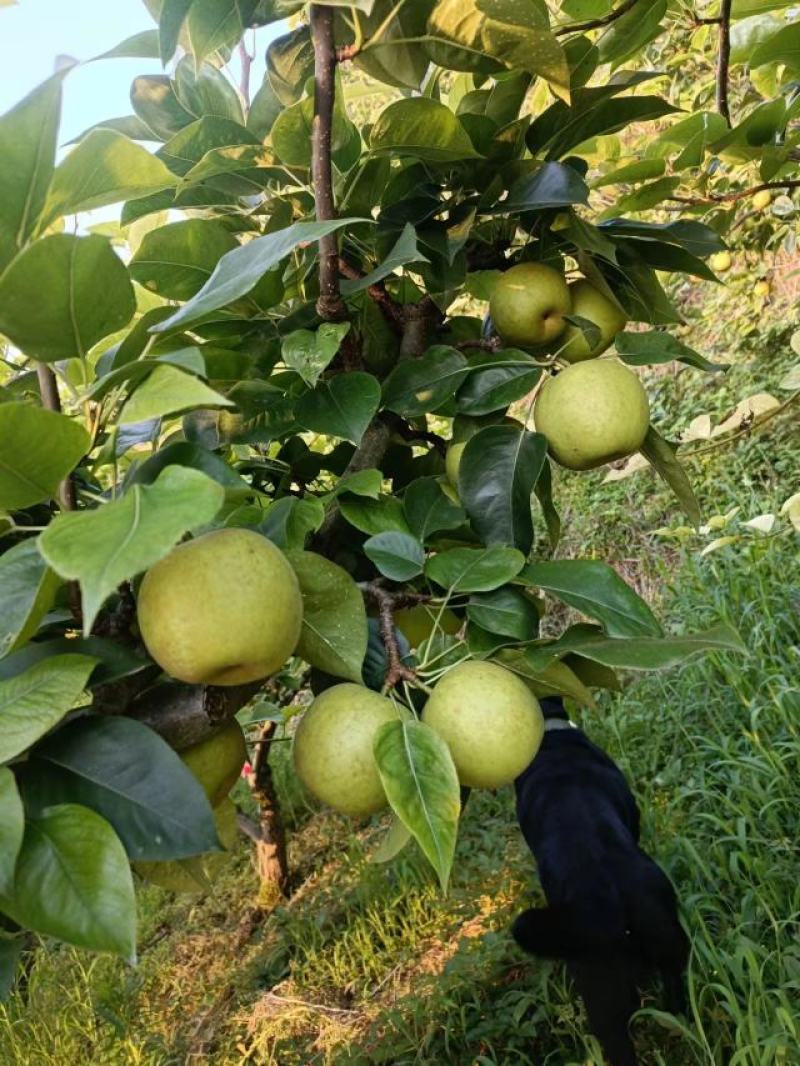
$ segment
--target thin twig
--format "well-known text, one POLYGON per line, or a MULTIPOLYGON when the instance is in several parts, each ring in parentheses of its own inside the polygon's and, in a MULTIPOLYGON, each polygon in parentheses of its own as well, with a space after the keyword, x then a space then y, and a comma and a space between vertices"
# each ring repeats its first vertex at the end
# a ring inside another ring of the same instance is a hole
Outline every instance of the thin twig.
POLYGON ((405 592, 394 592, 386 589, 378 582, 360 583, 359 587, 366 598, 370 599, 378 609, 380 633, 386 654, 387 666, 384 681, 385 688, 390 689, 400 681, 417 682, 416 672, 403 663, 396 634, 394 615, 396 610, 428 601, 431 597, 425 593, 405 592))
POLYGON ((793 189, 800 188, 800 179, 786 179, 761 183, 746 189, 733 191, 725 193, 712 194, 702 197, 692 197, 672 196, 665 198, 669 201, 692 206, 735 202, 749 197, 763 190, 793 189))
POLYGON ((462 341, 455 345, 460 350, 478 350, 492 352, 498 351, 502 346, 502 342, 498 336, 494 336, 489 338, 462 341))
MULTIPOLYGON (((392 298, 381 282, 368 286, 366 292, 377 305, 387 321, 398 334, 402 334, 405 321, 405 315, 403 307, 392 298)), ((338 263, 340 275, 351 280, 360 280, 364 276, 360 270, 352 265, 344 258, 340 257, 338 263)))
POLYGON ((788 399, 777 406, 768 410, 761 416, 755 416, 747 420, 734 431, 730 431, 712 443, 699 448, 682 450, 681 455, 687 458, 691 458, 709 453, 726 446, 735 440, 756 430, 760 430, 765 424, 794 404, 800 397, 800 391, 792 394, 788 399))
MULTIPOLYGON (((336 217, 333 189, 332 164, 332 132, 335 91, 336 61, 333 26, 334 12, 333 7, 317 4, 310 4, 310 26, 315 58, 315 79, 314 112, 312 124, 312 175, 317 221, 329 221, 336 217)), ((316 309, 322 319, 328 321, 341 321, 347 314, 339 289, 339 268, 338 241, 335 234, 329 234, 319 239, 319 295, 316 309)))
POLYGON ((721 6, 719 20, 719 38, 716 80, 716 102, 717 110, 724 119, 729 127, 732 125, 731 120, 729 100, 730 31, 732 0, 721 0, 721 6))
POLYGON ((560 36, 572 33, 576 33, 604 27, 610 25, 634 7, 637 0, 625 0, 622 4, 608 15, 578 23, 574 23, 563 26, 553 31, 555 36, 560 36))

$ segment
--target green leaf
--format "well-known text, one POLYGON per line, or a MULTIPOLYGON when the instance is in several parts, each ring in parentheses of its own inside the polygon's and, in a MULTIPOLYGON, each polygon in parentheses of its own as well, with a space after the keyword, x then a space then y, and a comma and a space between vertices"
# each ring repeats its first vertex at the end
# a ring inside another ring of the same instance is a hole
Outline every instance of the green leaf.
POLYGON ((460 809, 460 791, 457 773, 447 743, 421 721, 398 721, 385 723, 376 734, 373 750, 382 782, 391 807, 416 840, 438 875, 442 890, 446 892, 454 855, 460 809))
POLYGON ((636 54, 661 32, 661 21, 667 13, 667 0, 638 0, 631 9, 627 11, 603 32, 596 43, 600 54, 600 62, 619 65, 626 59, 636 54))
POLYGON ((343 296, 349 296, 366 289, 384 279, 404 265, 413 262, 428 262, 427 257, 418 249, 416 232, 411 223, 406 223, 397 241, 384 261, 372 271, 360 279, 341 282, 340 288, 343 296))
POLYGON ((387 153, 394 156, 411 155, 426 161, 445 163, 468 159, 480 158, 464 128, 455 115, 443 104, 429 97, 415 97, 398 100, 388 106, 378 117, 370 130, 370 147, 373 152, 387 153))
POLYGON ((146 234, 129 264, 129 272, 134 281, 162 297, 175 300, 187 300, 194 296, 208 280, 221 257, 238 246, 236 239, 218 220, 194 218, 159 227, 146 234))
POLYGON ((475 532, 486 544, 502 544, 516 547, 526 556, 533 546, 532 494, 546 459, 547 439, 541 434, 529 432, 521 427, 506 425, 485 427, 468 440, 459 464, 458 493, 475 532))
POLYGON ((597 710, 597 705, 591 692, 568 666, 561 662, 555 661, 541 668, 534 667, 529 663, 526 653, 519 649, 507 649, 496 655, 496 659, 523 679, 537 698, 552 696, 566 696, 574 700, 580 705, 585 706, 592 710, 597 710))
POLYGON ((152 484, 166 467, 173 465, 188 467, 200 471, 221 485, 225 489, 227 500, 240 499, 257 495, 258 491, 236 472, 221 456, 191 441, 177 440, 156 452, 133 472, 130 482, 146 485, 152 484))
POLYGON ((351 372, 333 376, 329 381, 320 383, 316 389, 301 396, 295 407, 295 416, 301 425, 312 431, 346 439, 357 445, 379 406, 381 392, 380 385, 375 377, 363 372, 351 372))
POLYGON ((315 331, 303 329, 295 330, 285 335, 282 340, 282 357, 285 364, 298 373, 311 388, 315 386, 321 374, 331 362, 340 348, 342 340, 349 330, 350 323, 324 323, 315 331))
POLYGON ((465 523, 466 515, 462 508, 455 504, 443 491, 439 480, 433 476, 416 480, 407 486, 403 498, 403 507, 408 526, 414 535, 423 543, 432 535, 443 530, 449 530, 457 528, 465 523))
POLYGON ((386 531, 396 530, 401 532, 410 533, 401 502, 393 496, 382 496, 378 499, 343 496, 340 500, 340 509, 342 514, 349 523, 362 532, 373 535, 386 531))
POLYGON ((557 547, 561 533, 561 519, 553 501, 552 490, 552 478, 550 461, 546 460, 543 466, 538 480, 535 487, 535 493, 542 509, 548 534, 550 545, 553 550, 557 547))
POLYGON ((60 116, 64 72, 60 72, 36 88, 19 103, 0 118, 0 205, 0 273, 26 243, 36 227, 43 208, 54 169, 60 116))
POLYGON ((55 170, 40 224, 40 229, 44 229, 57 218, 148 195, 177 186, 177 179, 161 161, 142 146, 113 130, 100 128, 92 131, 78 144, 55 170))
POLYGON ((303 599, 303 620, 301 634, 296 653, 310 665, 334 676, 361 683, 361 672, 368 641, 367 617, 362 595, 354 581, 344 569, 315 553, 289 550, 286 554, 298 578, 303 599))
POLYGON ((426 577, 452 592, 478 592, 491 591, 508 582, 522 570, 525 560, 524 555, 516 549, 501 547, 484 548, 454 548, 437 554, 428 560, 425 567, 426 577))
MULTIPOLYGON (((213 63, 196 63, 194 59, 187 55, 180 60, 174 74, 175 88, 179 100, 186 108, 199 118, 212 117, 229 120, 243 129, 245 120, 240 96, 225 74, 213 63)), ((249 137, 245 137, 245 143, 249 143, 249 137)))
POLYGON ((488 632, 513 638, 520 641, 528 641, 534 639, 538 633, 539 616, 535 606, 522 592, 509 587, 503 587, 490 592, 471 595, 467 610, 467 617, 488 632))
POLYGON ((540 588, 585 614, 601 622, 610 636, 660 636, 662 629, 647 604, 629 587, 611 566, 598 560, 565 560, 537 562, 527 565, 517 579, 520 583, 540 588))
POLYGON ((25 403, 0 403, 0 510, 14 511, 54 497, 59 484, 86 453, 91 443, 89 435, 82 425, 66 416, 25 403))
POLYGON ((112 48, 91 58, 88 62, 95 62, 107 59, 118 58, 159 58, 159 39, 158 30, 153 29, 140 32, 128 37, 112 48))
POLYGON ((0 658, 24 644, 33 636, 44 616, 52 607, 59 582, 40 555, 35 539, 20 542, 0 556, 0 658))
POLYGON ((96 661, 88 656, 67 654, 50 658, 34 664, 23 673, 0 682, 0 762, 5 762, 19 755, 58 723, 73 706, 85 687, 96 661))
POLYGON ((620 98, 601 100, 578 109, 575 115, 569 110, 549 144, 548 158, 553 159, 559 158, 591 138, 610 135, 633 123, 655 120, 680 110, 659 97, 646 95, 637 97, 628 96, 620 98))
POLYGON ((481 358, 479 368, 471 372, 463 385, 459 388, 456 399, 459 412, 473 416, 477 416, 505 409, 512 403, 529 394, 540 378, 543 369, 536 365, 531 357, 516 349, 506 349, 496 353, 484 353, 481 358))
POLYGON ((325 518, 325 510, 321 501, 309 498, 301 499, 294 497, 282 497, 271 504, 264 519, 259 525, 259 530, 279 547, 283 549, 303 549, 308 535, 321 527, 325 518))
POLYGON ((67 724, 36 747, 30 760, 26 782, 26 800, 29 794, 37 813, 61 803, 76 803, 96 811, 112 825, 131 859, 156 860, 178 859, 214 850, 219 846, 211 808, 201 783, 172 749, 156 732, 139 722, 121 717, 88 717, 67 724))
POLYGON ((91 511, 64 513, 55 518, 39 538, 40 550, 53 569, 64 578, 79 581, 81 586, 85 637, 89 634, 100 607, 117 586, 153 565, 171 549, 185 533, 209 523, 223 504, 224 489, 199 471, 181 467, 168 467, 151 486, 134 485, 122 497, 91 511))
POLYGON ((571 639, 568 633, 553 645, 562 654, 569 651, 576 652, 582 657, 615 669, 628 669, 641 671, 668 668, 679 665, 698 654, 710 651, 747 653, 747 649, 737 632, 727 624, 721 623, 702 632, 677 636, 664 636, 656 638, 639 637, 628 639, 609 639, 596 632, 590 632, 588 627, 576 627, 577 631, 571 639))
POLYGON ((749 58, 749 65, 753 70, 768 63, 783 63, 795 71, 800 67, 800 24, 793 22, 785 26, 754 49, 749 58))
POLYGON ((131 89, 131 104, 136 115, 160 140, 168 140, 184 127, 193 122, 195 116, 182 105, 176 94, 174 84, 169 77, 162 75, 144 75, 134 78, 131 89))
POLYGON ((443 345, 436 345, 429 349, 421 358, 401 361, 388 376, 383 387, 383 405, 403 416, 414 417, 435 410, 451 399, 468 375, 469 368, 466 357, 454 348, 443 345))
POLYGON ((209 280, 195 297, 169 319, 155 327, 154 332, 171 330, 179 326, 184 327, 248 293, 265 273, 290 254, 297 245, 313 241, 353 222, 369 220, 346 218, 320 223, 296 223, 286 228, 255 239, 233 250, 222 257, 209 280))
POLYGON ((194 0, 163 0, 160 11, 158 31, 160 51, 160 57, 164 66, 168 64, 176 51, 181 33, 188 11, 194 0))
POLYGON ((79 638, 71 636, 31 642, 0 661, 0 679, 7 679, 25 671, 34 664, 57 655, 82 655, 96 660, 96 665, 92 672, 88 683, 90 688, 107 683, 152 667, 150 659, 142 658, 129 649, 111 640, 99 637, 79 638))
POLYGON ((308 25, 301 25, 285 35, 276 38, 268 46, 266 58, 266 77, 283 107, 291 106, 301 95, 306 81, 314 69, 314 52, 308 25))
POLYGON ((78 237, 67 234, 56 234, 37 241, 18 255, 0 278, 0 330, 27 355, 47 362, 85 356, 98 341, 125 326, 133 316, 136 304, 133 288, 124 265, 104 238, 94 235, 78 237))
POLYGON ((525 212, 588 203, 589 190, 585 182, 578 172, 568 165, 555 162, 546 162, 531 175, 520 178, 512 186, 506 199, 497 204, 492 212, 497 214, 525 212))
MULTIPOLYGON (((314 97, 307 96, 280 112, 274 120, 270 135, 270 143, 275 153, 284 164, 294 167, 309 167, 311 163, 311 145, 314 116, 314 97)), ((349 119, 346 112, 340 83, 337 78, 338 90, 335 96, 331 138, 332 159, 339 170, 346 171, 354 164, 361 152, 361 139, 359 131, 349 119)))
POLYGON ((124 405, 119 415, 120 425, 141 422, 198 407, 234 407, 234 403, 206 385, 196 377, 173 366, 161 364, 155 367, 124 405))
POLYGON ((684 512, 695 527, 699 527, 702 521, 701 510, 687 475, 676 455, 679 446, 664 439, 654 428, 650 426, 641 450, 658 474, 673 491, 684 512))
POLYGON ((50 808, 37 817, 28 820, 12 892, 0 898, 0 906, 21 926, 83 948, 114 953, 131 963, 135 962, 136 905, 132 876, 124 848, 109 824, 95 812, 81 806, 68 804, 50 808))
POLYGON ((648 210, 658 205, 671 196, 682 182, 678 176, 667 176, 645 184, 618 199, 615 203, 600 213, 599 218, 603 220, 634 212, 638 212, 648 210))
POLYGON ((377 534, 366 541, 363 549, 368 558, 372 561, 383 576, 398 582, 405 582, 422 573, 424 561, 424 551, 422 545, 414 536, 403 532, 391 531, 377 534))
POLYGON ((22 845, 24 833, 24 810, 13 773, 6 767, 0 767, 0 809, 4 813, 0 823, 0 894, 7 893, 13 884, 15 865, 22 845))
POLYGON ((659 330, 638 332, 627 331, 618 334, 615 340, 615 348, 623 362, 637 366, 665 363, 676 360, 709 372, 728 370, 728 365, 711 363, 698 353, 684 344, 668 332, 659 330))
POLYGON ((380 864, 388 862, 395 858, 406 846, 412 840, 412 835, 397 815, 393 814, 391 825, 378 847, 370 856, 369 862, 380 864))
POLYGON ((196 62, 199 63, 204 57, 222 49, 231 47, 238 43, 247 27, 258 4, 258 0, 193 0, 188 12, 186 23, 191 46, 196 62))

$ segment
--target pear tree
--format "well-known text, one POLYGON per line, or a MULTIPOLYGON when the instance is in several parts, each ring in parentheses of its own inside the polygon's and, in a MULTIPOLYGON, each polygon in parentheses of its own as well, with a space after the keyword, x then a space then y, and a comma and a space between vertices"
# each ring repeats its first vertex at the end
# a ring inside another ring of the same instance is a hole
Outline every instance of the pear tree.
POLYGON ((697 654, 741 652, 741 638, 721 620, 701 632, 667 634, 650 607, 609 563, 563 550, 557 489, 565 467, 579 470, 641 452, 694 524, 701 515, 668 425, 653 424, 640 368, 679 360, 694 374, 721 372, 681 339, 674 278, 714 279, 741 204, 787 219, 798 187, 797 31, 785 3, 497 0, 145 0, 142 32, 91 61, 161 59, 162 72, 133 78, 130 114, 108 117, 60 151, 59 123, 72 69, 61 69, 0 118, 0 884, 0 986, 10 987, 17 959, 36 936, 136 959, 135 882, 149 878, 171 889, 207 890, 238 827, 276 860, 278 889, 286 889, 285 852, 268 769, 271 737, 294 737, 294 765, 311 794, 358 819, 384 809, 390 846, 419 846, 446 887, 458 833, 461 787, 502 787, 535 755, 543 728, 537 698, 554 693, 596 710, 598 689, 618 687, 626 672, 674 666, 697 654), (261 823, 248 819, 228 795, 245 757, 238 721, 247 729, 261 823), (252 80, 253 37, 267 46, 264 81, 252 80), (770 9, 774 31, 748 36, 751 19, 770 9), (118 204, 118 222, 96 224, 87 212, 118 204), (664 61, 679 46, 686 63, 664 61))

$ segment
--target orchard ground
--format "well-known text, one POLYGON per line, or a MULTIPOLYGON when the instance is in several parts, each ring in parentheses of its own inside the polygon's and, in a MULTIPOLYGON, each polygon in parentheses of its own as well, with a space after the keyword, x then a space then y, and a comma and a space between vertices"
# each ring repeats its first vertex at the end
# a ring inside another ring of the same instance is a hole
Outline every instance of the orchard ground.
MULTIPOLYGON (((449 896, 442 900, 432 872, 412 847, 386 868, 368 862, 384 823, 375 824, 354 836, 345 817, 312 810, 297 790, 284 743, 273 755, 290 836, 290 863, 297 889, 290 903, 259 919, 255 911, 258 887, 245 840, 208 898, 176 897, 155 888, 140 889, 140 961, 137 968, 52 945, 39 952, 26 991, 0 1010, 0 1061, 5 1066, 175 1066, 192 1063, 304 1066, 308 1064, 599 1064, 601 1059, 560 970, 522 958, 507 933, 511 919, 537 890, 534 868, 515 824, 511 789, 473 795, 465 814, 449 896)), ((800 480, 800 443, 791 409, 755 433, 688 462, 706 516, 742 508, 723 533, 743 533, 739 542, 704 557, 699 552, 717 533, 676 541, 652 531, 678 523, 671 500, 650 472, 603 484, 604 471, 562 476, 565 553, 608 558, 659 607, 669 626, 700 628, 722 617, 740 628, 752 655, 698 660, 678 670, 632 679, 622 695, 603 696, 599 713, 583 713, 583 725, 624 767, 644 811, 644 841, 677 884, 693 945, 689 977, 690 1016, 678 1022, 645 1008, 634 1024, 644 1066, 795 1066, 800 1060, 800 968, 797 812, 800 807, 799 593, 796 586, 797 540, 790 532, 764 537, 740 527, 736 521, 776 510, 800 480)), ((691 339, 708 357, 734 363, 723 385, 690 369, 653 374, 649 381, 654 415, 677 429, 706 411, 718 422, 745 395, 775 389, 797 356, 790 350, 793 293, 783 289, 763 316, 752 301, 752 275, 740 262, 724 292, 707 285, 690 294, 691 339)), ((243 784, 234 796, 244 806, 250 801, 243 784)))

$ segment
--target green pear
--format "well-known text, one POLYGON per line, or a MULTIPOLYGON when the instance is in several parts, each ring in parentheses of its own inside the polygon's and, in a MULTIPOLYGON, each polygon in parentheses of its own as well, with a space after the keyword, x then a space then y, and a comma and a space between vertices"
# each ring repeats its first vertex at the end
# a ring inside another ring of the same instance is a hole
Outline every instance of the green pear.
POLYGON ((204 788, 210 804, 213 808, 225 799, 237 781, 247 757, 247 747, 244 734, 238 722, 234 719, 225 724, 220 730, 204 740, 179 753, 182 760, 204 788))
POLYGON ((428 639, 436 627, 445 634, 453 635, 458 632, 462 624, 461 620, 449 607, 442 610, 422 603, 409 608, 403 608, 395 611, 394 618, 396 626, 406 638, 412 648, 418 648, 428 639))
POLYGON ((615 360, 593 359, 574 364, 547 380, 536 400, 534 414, 536 429, 547 437, 551 455, 563 466, 575 470, 590 469, 629 455, 640 449, 649 428, 649 406, 647 394, 636 374, 615 360))
POLYGON ((229 852, 234 848, 237 838, 237 809, 233 802, 227 798, 214 808, 214 819, 218 837, 226 851, 212 852, 179 860, 159 861, 139 861, 132 864, 135 871, 145 881, 176 893, 206 893, 229 859, 229 852))
POLYGON ((490 314, 496 331, 504 343, 529 347, 538 346, 554 341, 563 331, 566 324, 564 316, 571 312, 571 300, 567 283, 559 272, 543 263, 525 262, 512 267, 501 276, 495 285, 490 297, 490 314))
POLYGON ((600 339, 594 346, 590 346, 584 333, 578 326, 568 323, 564 333, 557 343, 559 355, 568 362, 573 363, 596 357, 607 349, 618 332, 624 329, 627 320, 623 312, 604 294, 583 278, 573 282, 569 286, 572 303, 572 313, 593 322, 600 331, 600 339))
POLYGON ((724 273, 728 271, 732 264, 731 252, 724 250, 711 255, 709 262, 712 270, 717 273, 724 273))
POLYGON ((294 737, 293 754, 295 770, 301 781, 319 801, 347 815, 363 817, 382 809, 387 801, 373 753, 374 736, 382 724, 399 719, 400 713, 390 700, 362 686, 351 683, 341 683, 330 688, 318 695, 303 715, 294 737))
POLYGON ((453 667, 436 685, 423 710, 422 719, 448 743, 462 785, 478 788, 498 788, 513 781, 531 762, 539 748, 544 734, 544 720, 537 700, 520 678, 496 663, 472 660, 453 667))
POLYGON ((224 529, 208 533, 178 546, 150 569, 143 579, 138 595, 138 619, 141 635, 151 656, 170 676, 192 684, 239 685, 274 674, 292 655, 299 639, 302 617, 302 600, 296 575, 282 552, 266 538, 248 529, 224 529))

